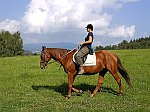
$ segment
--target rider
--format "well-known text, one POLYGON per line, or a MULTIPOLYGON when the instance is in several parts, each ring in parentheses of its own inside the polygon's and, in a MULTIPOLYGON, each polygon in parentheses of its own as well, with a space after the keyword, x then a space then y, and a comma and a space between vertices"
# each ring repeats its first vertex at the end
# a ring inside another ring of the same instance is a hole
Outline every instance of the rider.
POLYGON ((85 42, 80 42, 80 46, 81 46, 80 50, 76 53, 75 57, 75 61, 76 60, 78 65, 80 65, 79 72, 78 74, 83 74, 84 73, 83 62, 83 57, 87 55, 88 54, 93 54, 92 44, 94 36, 93 35, 93 25, 92 24, 88 24, 86 28, 86 29, 88 33, 85 39, 85 42))

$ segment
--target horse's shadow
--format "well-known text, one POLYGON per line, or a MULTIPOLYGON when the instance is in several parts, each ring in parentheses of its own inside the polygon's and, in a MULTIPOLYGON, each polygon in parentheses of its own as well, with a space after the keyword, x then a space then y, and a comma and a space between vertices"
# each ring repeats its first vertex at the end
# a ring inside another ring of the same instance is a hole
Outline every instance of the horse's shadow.
MULTIPOLYGON (((35 91, 42 90, 40 89, 54 90, 54 91, 62 94, 62 96, 65 96, 67 93, 68 84, 67 83, 63 83, 63 84, 57 86, 43 85, 32 85, 32 89, 35 91)), ((96 86, 87 84, 81 84, 79 85, 74 85, 74 88, 76 88, 83 91, 83 92, 88 91, 94 92, 92 91, 94 90, 96 86)), ((119 93, 119 92, 116 91, 111 88, 105 87, 101 87, 98 92, 102 92, 109 93, 115 95, 117 95, 118 97, 119 93)))

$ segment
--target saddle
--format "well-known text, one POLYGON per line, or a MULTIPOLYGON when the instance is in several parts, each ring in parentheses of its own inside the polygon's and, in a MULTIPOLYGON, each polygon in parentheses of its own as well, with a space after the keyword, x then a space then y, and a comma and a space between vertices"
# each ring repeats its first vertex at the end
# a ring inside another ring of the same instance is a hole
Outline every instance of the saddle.
MULTIPOLYGON (((83 66, 96 66, 96 56, 94 52, 93 54, 89 54, 84 57, 83 60, 84 63, 83 66)), ((78 51, 74 53, 73 58, 73 62, 77 63, 74 57, 75 55, 78 51)))

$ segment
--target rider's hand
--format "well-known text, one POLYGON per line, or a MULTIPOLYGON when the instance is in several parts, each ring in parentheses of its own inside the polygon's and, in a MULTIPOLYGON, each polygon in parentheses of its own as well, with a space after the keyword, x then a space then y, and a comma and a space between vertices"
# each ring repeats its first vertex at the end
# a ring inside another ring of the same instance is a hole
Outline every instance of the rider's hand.
POLYGON ((83 42, 81 42, 80 45, 81 46, 85 43, 83 42))

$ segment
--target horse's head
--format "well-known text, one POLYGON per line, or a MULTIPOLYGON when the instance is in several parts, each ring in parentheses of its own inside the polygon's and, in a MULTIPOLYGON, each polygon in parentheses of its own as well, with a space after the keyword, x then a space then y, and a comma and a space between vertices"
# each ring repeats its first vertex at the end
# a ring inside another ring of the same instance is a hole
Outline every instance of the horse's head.
POLYGON ((40 63, 40 67, 41 69, 45 69, 45 68, 50 60, 51 58, 51 56, 48 52, 45 46, 42 46, 41 57, 40 63))
POLYGON ((72 51, 66 49, 56 48, 47 48, 43 46, 42 48, 41 55, 40 67, 41 69, 45 69, 45 68, 52 57, 55 61, 57 61, 62 64, 67 60, 69 60, 65 58, 68 58, 68 53, 69 55, 72 51))

